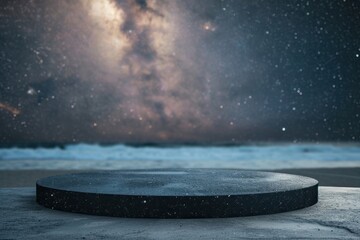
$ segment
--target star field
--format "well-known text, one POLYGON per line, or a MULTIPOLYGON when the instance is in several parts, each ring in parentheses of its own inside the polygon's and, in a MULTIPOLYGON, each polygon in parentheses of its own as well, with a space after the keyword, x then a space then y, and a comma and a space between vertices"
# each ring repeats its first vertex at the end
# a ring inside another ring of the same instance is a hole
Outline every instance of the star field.
POLYGON ((234 143, 252 141, 359 141, 360 125, 360 2, 347 0, 325 1, 291 1, 257 0, 253 1, 207 0, 161 1, 151 0, 53 1, 0 1, 0 144, 84 142, 169 142, 234 143))

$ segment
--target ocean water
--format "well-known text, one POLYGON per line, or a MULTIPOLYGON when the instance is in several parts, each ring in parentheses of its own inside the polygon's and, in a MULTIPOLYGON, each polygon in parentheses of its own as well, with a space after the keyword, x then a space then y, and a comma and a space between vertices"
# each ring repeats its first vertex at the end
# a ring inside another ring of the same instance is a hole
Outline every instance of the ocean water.
POLYGON ((260 169, 303 168, 328 167, 360 167, 360 144, 328 144, 281 144, 234 146, 187 146, 161 147, 147 146, 137 147, 118 144, 120 145, 105 146, 94 144, 84 144, 68 145, 63 148, 4 148, 0 149, 0 169, 5 170, 28 169, 121 169, 126 168, 130 169, 139 168, 227 168, 260 169))

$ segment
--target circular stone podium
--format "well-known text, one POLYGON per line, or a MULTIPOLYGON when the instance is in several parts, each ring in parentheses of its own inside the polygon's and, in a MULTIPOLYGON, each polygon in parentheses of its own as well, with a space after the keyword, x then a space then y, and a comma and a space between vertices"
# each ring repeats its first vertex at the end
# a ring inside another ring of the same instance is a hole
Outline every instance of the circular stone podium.
POLYGON ((62 175, 49 177, 38 180, 36 184, 36 199, 38 203, 48 208, 71 212, 107 216, 140 218, 215 218, 249 216, 278 213, 304 208, 317 203, 318 199, 318 182, 311 178, 286 174, 268 172, 218 169, 160 169, 155 170, 133 170, 103 171, 62 175))

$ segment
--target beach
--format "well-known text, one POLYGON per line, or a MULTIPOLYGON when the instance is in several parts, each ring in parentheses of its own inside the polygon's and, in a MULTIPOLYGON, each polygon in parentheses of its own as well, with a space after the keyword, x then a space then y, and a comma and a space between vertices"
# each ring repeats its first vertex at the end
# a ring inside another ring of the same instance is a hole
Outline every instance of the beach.
POLYGON ((0 148, 0 202, 4 216, 0 220, 0 239, 106 239, 110 238, 133 239, 207 239, 272 238, 359 239, 360 233, 358 217, 360 213, 360 146, 356 144, 286 144, 227 146, 185 146, 163 147, 146 146, 138 147, 123 145, 104 146, 93 144, 77 144, 58 148, 0 148), (233 169, 267 171, 307 176, 319 181, 319 200, 315 205, 299 210, 276 214, 234 218, 194 219, 134 219, 78 214, 52 210, 39 205, 36 201, 36 181, 44 177, 82 172, 134 169, 166 169, 202 168, 217 169, 233 169))
MULTIPOLYGON (((58 175, 82 172, 117 170, 126 169, 126 167, 137 168, 159 168, 159 162, 146 160, 130 160, 125 164, 120 160, 102 165, 98 164, 102 161, 95 160, 91 162, 91 166, 108 166, 104 169, 98 168, 69 169, 59 168, 41 169, 41 167, 56 160, 36 160, 38 164, 22 169, 10 169, 4 168, 0 170, 0 200, 3 216, 0 220, 0 239, 7 239, 110 239, 114 238, 129 239, 230 239, 253 238, 259 239, 278 238, 296 238, 317 239, 321 238, 344 239, 358 239, 360 235, 358 216, 360 212, 360 205, 358 200, 360 195, 360 167, 322 167, 270 169, 261 167, 255 170, 269 171, 300 175, 314 178, 319 181, 319 202, 307 208, 283 213, 249 217, 231 218, 193 219, 149 219, 135 218, 131 219, 71 213, 53 210, 40 206, 36 201, 36 181, 41 178, 58 175), (122 168, 109 168, 117 164, 124 164, 122 168)), ((194 166, 202 166, 228 168, 225 164, 212 165, 207 161, 198 161, 194 166)), ((177 165, 169 163, 170 167, 187 168, 186 161, 179 161, 177 165)), ((241 169, 241 162, 231 161, 230 168, 234 169, 241 169)), ((6 160, 1 163, 3 167, 17 160, 6 160)), ((59 166, 64 166, 64 161, 59 161, 59 166)), ((85 162, 77 160, 79 166, 85 162)), ((324 166, 327 161, 322 161, 324 166)))
MULTIPOLYGON (((314 178, 318 180, 320 186, 345 187, 360 187, 360 167, 355 167, 351 168, 309 168, 277 169, 271 171, 278 172, 299 175, 310 177, 314 178)), ((90 169, 91 170, 0 170, 0 188, 27 187, 35 187, 36 181, 41 178, 56 175, 74 173, 78 172, 82 172, 95 171, 90 169)))
POLYGON ((249 217, 230 218, 194 219, 154 219, 105 217, 71 213, 54 210, 41 206, 35 202, 36 194, 34 187, 20 188, 0 188, 0 201, 2 208, 2 218, 0 218, 0 239, 80 239, 146 239, 150 240, 163 239, 288 239, 359 239, 360 235, 359 223, 360 205, 359 201, 360 195, 360 188, 332 187, 320 186, 319 191, 319 202, 313 206, 303 209, 284 213, 249 217))

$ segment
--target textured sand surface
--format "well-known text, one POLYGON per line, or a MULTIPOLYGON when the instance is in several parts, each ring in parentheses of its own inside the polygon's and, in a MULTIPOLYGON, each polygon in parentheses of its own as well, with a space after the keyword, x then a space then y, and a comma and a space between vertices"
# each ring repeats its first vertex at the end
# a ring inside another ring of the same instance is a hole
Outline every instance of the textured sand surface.
POLYGON ((229 239, 240 239, 244 238, 263 239, 273 238, 278 239, 300 238, 305 239, 360 239, 360 188, 319 187, 319 202, 312 207, 285 213, 252 217, 211 219, 132 219, 109 217, 102 217, 70 213, 53 210, 42 207, 35 202, 35 188, 0 188, 0 206, 1 210, 0 225, 0 239, 108 239, 229 239))
MULTIPOLYGON (((273 170, 278 172, 301 175, 310 177, 314 178, 318 180, 320 186, 327 186, 350 187, 360 187, 360 168, 330 168, 312 169, 291 169, 273 170)), ((63 174, 77 172, 81 171, 67 170, 0 170, 0 187, 34 187, 37 179, 44 177, 63 174)))

